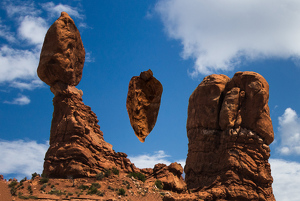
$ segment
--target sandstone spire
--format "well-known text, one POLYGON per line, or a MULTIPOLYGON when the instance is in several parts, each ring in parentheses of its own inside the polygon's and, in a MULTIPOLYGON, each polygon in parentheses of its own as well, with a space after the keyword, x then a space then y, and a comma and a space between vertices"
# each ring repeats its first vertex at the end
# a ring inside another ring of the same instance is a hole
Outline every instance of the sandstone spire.
POLYGON ((75 87, 80 82, 84 63, 85 52, 80 35, 73 21, 67 13, 63 12, 60 16, 49 29, 46 35, 41 54, 40 61, 37 72, 40 79, 50 86, 51 90, 55 96, 53 99, 54 110, 50 134, 50 146, 45 156, 44 169, 43 173, 49 177, 55 178, 80 177, 87 177, 94 176, 104 169, 109 169, 114 167, 124 172, 131 172, 138 169, 130 161, 125 153, 117 153, 112 149, 112 145, 104 141, 102 132, 98 123, 97 116, 92 112, 90 107, 85 105, 82 101, 83 92, 75 87))
POLYGON ((272 190, 272 184, 273 180, 271 175, 270 164, 267 162, 270 155, 270 149, 268 145, 273 142, 274 136, 272 124, 270 117, 268 104, 269 92, 269 86, 265 79, 259 74, 252 72, 237 72, 231 80, 226 75, 212 75, 205 77, 200 84, 191 95, 189 100, 187 126, 187 134, 189 141, 189 149, 185 167, 186 181, 188 189, 193 189, 199 192, 199 198, 206 200, 262 200, 271 201, 275 200, 272 190))
POLYGON ((126 105, 131 125, 136 135, 141 142, 144 142, 146 137, 147 137, 154 127, 156 122, 160 106, 162 92, 163 88, 161 84, 153 75, 152 71, 150 69, 147 71, 141 72, 140 76, 135 76, 130 80, 128 92, 126 105))

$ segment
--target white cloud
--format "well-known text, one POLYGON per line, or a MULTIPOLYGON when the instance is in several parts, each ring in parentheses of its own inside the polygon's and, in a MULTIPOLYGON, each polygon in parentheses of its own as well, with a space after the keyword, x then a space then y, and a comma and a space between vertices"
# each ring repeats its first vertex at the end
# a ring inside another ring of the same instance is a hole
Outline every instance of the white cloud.
POLYGON ((25 141, 21 140, 11 141, 6 141, 0 140, 0 165, 1 163, 0 169, 0 173, 5 175, 6 174, 12 174, 17 175, 18 179, 22 179, 26 176, 30 178, 31 174, 35 172, 42 173, 43 167, 44 157, 47 150, 49 146, 48 142, 44 144, 40 144, 35 141, 25 141))
MULTIPOLYGON (((131 162, 133 162, 137 168, 152 168, 156 165, 154 164, 163 163, 167 165, 171 165, 169 164, 173 163, 166 158, 169 158, 170 156, 166 154, 163 150, 159 150, 159 151, 154 152, 154 154, 145 154, 134 156, 128 156, 129 159, 130 157, 131 162)), ((176 162, 180 163, 183 168, 185 164, 185 160, 183 159, 182 159, 176 162)))
POLYGON ((62 11, 67 12, 70 16, 75 17, 81 19, 84 17, 84 16, 79 13, 77 8, 72 7, 68 5, 65 5, 60 3, 57 5, 56 6, 53 2, 50 2, 42 4, 43 9, 49 12, 51 17, 59 17, 62 11))
POLYGON ((39 17, 25 16, 22 20, 21 22, 18 30, 21 37, 22 38, 29 41, 31 45, 32 44, 41 46, 38 48, 40 49, 43 43, 46 32, 47 32, 48 26, 46 22, 43 18, 39 17))
POLYGON ((30 103, 31 101, 27 96, 19 94, 19 97, 16 98, 12 101, 5 101, 2 103, 9 104, 22 105, 26 105, 30 103))
POLYGON ((7 14, 9 17, 18 16, 27 16, 25 15, 35 16, 41 13, 41 11, 37 9, 36 9, 35 5, 33 1, 22 1, 22 2, 11 0, 4 0, 2 4, 7 13, 7 14))
POLYGON ((44 85, 42 81, 38 79, 34 79, 36 80, 32 80, 28 82, 16 81, 12 81, 9 86, 13 88, 16 88, 22 90, 35 90, 33 89, 44 87, 44 85))
POLYGON ((15 36, 14 38, 14 33, 13 33, 9 31, 9 27, 5 25, 3 25, 3 23, 0 18, 0 37, 4 38, 6 40, 11 43, 15 42, 16 40, 15 36))
POLYGON ((300 118, 294 110, 290 108, 287 108, 284 113, 283 115, 278 118, 279 122, 279 126, 278 130, 280 135, 281 141, 280 146, 278 149, 281 154, 286 154, 284 155, 292 154, 296 154, 300 155, 300 118))
POLYGON ((270 159, 269 161, 271 165, 271 171, 274 181, 272 186, 275 197, 276 200, 281 201, 296 201, 300 200, 299 190, 300 180, 300 163, 295 162, 291 162, 280 159, 270 159))
POLYGON ((194 72, 191 75, 204 74, 208 74, 219 71, 225 71, 232 70, 243 61, 251 61, 259 59, 278 57, 283 59, 300 57, 300 25, 300 1, 296 0, 235 0, 214 0, 210 1, 202 0, 159 0, 155 9, 162 19, 165 29, 169 37, 180 41, 183 46, 182 57, 186 59, 191 58, 195 60, 194 72))
POLYGON ((27 80, 32 79, 36 79, 37 77, 36 70, 38 65, 39 57, 39 52, 30 50, 26 50, 14 49, 5 45, 0 48, 0 82, 4 82, 11 81, 18 79, 23 79, 27 80))

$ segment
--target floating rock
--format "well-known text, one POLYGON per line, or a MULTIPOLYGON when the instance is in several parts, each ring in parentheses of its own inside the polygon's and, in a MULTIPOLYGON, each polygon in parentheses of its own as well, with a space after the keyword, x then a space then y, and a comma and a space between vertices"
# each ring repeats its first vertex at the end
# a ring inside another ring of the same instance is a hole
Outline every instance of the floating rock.
POLYGON ((78 85, 81 79, 85 58, 85 52, 79 31, 76 27, 74 22, 66 12, 62 12, 60 16, 49 29, 46 35, 40 56, 40 60, 39 65, 37 71, 39 78, 47 84, 51 86, 58 82, 62 82, 68 85, 74 86, 78 85))
POLYGON ((188 109, 187 130, 187 135, 189 140, 188 153, 185 169, 185 179, 187 184, 187 188, 198 192, 199 199, 208 200, 213 197, 213 200, 260 200, 273 201, 275 200, 272 190, 272 184, 273 180, 270 167, 268 160, 270 156, 270 150, 267 146, 274 140, 274 136, 272 124, 270 117, 268 104, 269 92, 269 86, 265 79, 259 74, 252 72, 237 72, 231 80, 226 75, 211 75, 206 77, 195 90, 190 97, 188 109))
POLYGON ((159 110, 163 88, 161 84, 153 75, 152 71, 150 69, 141 73, 140 76, 135 76, 130 80, 128 92, 126 105, 131 125, 136 135, 141 142, 144 142, 146 137, 147 137, 154 127, 156 122, 159 110))

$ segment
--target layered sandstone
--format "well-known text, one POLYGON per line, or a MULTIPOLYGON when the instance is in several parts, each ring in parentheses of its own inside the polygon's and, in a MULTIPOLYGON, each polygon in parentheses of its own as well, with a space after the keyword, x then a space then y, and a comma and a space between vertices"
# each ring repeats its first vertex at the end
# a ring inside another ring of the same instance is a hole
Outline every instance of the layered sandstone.
POLYGON ((204 79, 191 95, 189 100, 187 126, 187 134, 189 141, 189 147, 185 170, 185 177, 188 189, 192 189, 198 191, 198 198, 205 200, 265 200, 270 201, 275 200, 272 190, 272 184, 273 180, 271 174, 270 165, 268 161, 270 154, 269 144, 274 140, 274 135, 268 107, 269 90, 269 86, 265 79, 259 74, 252 72, 237 72, 231 80, 226 75, 211 75, 204 78, 204 79))
POLYGON ((135 76, 130 80, 129 85, 127 98, 126 105, 131 125, 136 135, 141 142, 144 142, 146 137, 147 137, 154 127, 156 122, 160 106, 162 92, 163 88, 161 84, 153 75, 152 71, 150 69, 147 71, 141 72, 140 76, 135 76))
POLYGON ((50 135, 50 146, 45 156, 44 169, 43 174, 51 178, 84 177, 89 177, 94 176, 105 169, 116 168, 123 172, 128 172, 137 171, 137 168, 130 161, 125 153, 117 153, 112 149, 112 145, 104 141, 102 132, 98 123, 97 116, 92 112, 90 107, 85 105, 82 101, 82 91, 74 87, 80 82, 81 78, 85 53, 79 33, 73 21, 66 12, 62 12, 61 17, 51 26, 46 35, 41 54, 38 70, 38 75, 42 81, 49 85, 52 92, 55 96, 53 100, 54 109, 50 135))
POLYGON ((178 192, 180 193, 186 190, 186 184, 182 176, 183 170, 182 166, 176 162, 172 163, 168 166, 165 164, 160 163, 155 165, 153 169, 149 168, 141 169, 140 171, 146 175, 147 179, 147 180, 151 180, 155 181, 156 180, 160 180, 162 183, 164 191, 165 190, 170 190, 174 192, 178 192))

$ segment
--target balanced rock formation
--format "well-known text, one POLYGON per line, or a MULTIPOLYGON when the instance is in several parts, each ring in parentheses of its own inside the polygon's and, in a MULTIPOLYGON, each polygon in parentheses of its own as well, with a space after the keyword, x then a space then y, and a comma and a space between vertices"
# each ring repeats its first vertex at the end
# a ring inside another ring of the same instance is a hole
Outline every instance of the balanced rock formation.
POLYGON ((198 199, 209 200, 248 200, 271 201, 275 200, 272 190, 272 180, 270 165, 268 161, 270 154, 269 144, 274 140, 274 136, 272 124, 270 117, 268 104, 269 92, 269 86, 265 79, 259 74, 252 72, 237 72, 231 80, 226 75, 211 75, 204 78, 204 79, 191 95, 189 100, 187 126, 187 135, 189 140, 188 153, 185 169, 185 179, 187 184, 187 188, 198 192, 198 199))
POLYGON ((153 75, 152 71, 150 69, 147 71, 141 72, 140 76, 135 76, 130 80, 128 92, 126 105, 131 125, 136 135, 141 142, 144 142, 146 137, 147 137, 154 127, 156 122, 160 106, 162 92, 163 88, 161 84, 153 75))
POLYGON ((53 99, 54 110, 50 134, 50 146, 45 156, 44 167, 43 174, 51 178, 84 177, 91 177, 106 169, 116 168, 124 172, 139 171, 130 161, 125 153, 117 153, 112 149, 112 145, 104 141, 103 134, 98 123, 97 116, 92 112, 90 107, 86 106, 82 101, 83 92, 75 87, 81 80, 84 59, 85 53, 79 33, 73 21, 66 12, 62 12, 61 17, 51 26, 46 35, 41 54, 40 61, 38 68, 38 75, 40 79, 49 85, 52 92, 55 96, 53 99))

